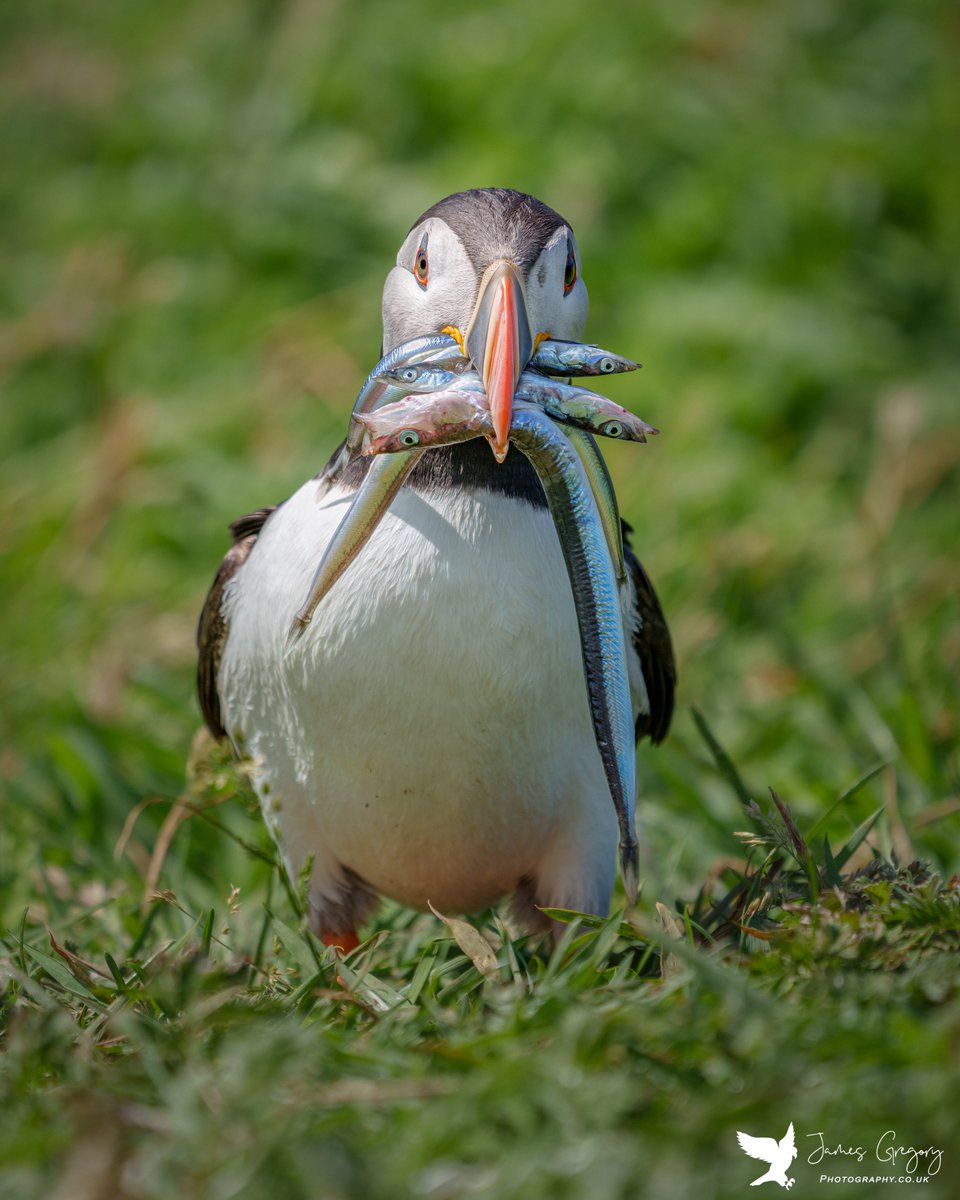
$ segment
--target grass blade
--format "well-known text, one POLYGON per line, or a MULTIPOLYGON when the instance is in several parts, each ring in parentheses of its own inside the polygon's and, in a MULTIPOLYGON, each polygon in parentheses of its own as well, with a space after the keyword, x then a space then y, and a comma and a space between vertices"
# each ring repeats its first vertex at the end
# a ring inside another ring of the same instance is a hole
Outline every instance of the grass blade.
POLYGON ((839 872, 871 831, 879 818, 885 810, 885 805, 881 805, 857 828, 835 857, 836 868, 839 872))
POLYGON ((817 819, 807 832, 806 837, 809 842, 818 834, 835 811, 856 795, 860 790, 865 785, 885 768, 891 764, 891 760, 881 760, 874 764, 837 797, 817 819))
POLYGON ((751 804, 752 798, 734 763, 714 735, 702 713, 696 708, 691 709, 695 724, 709 750, 719 772, 728 782, 745 808, 751 804))
POLYGON ((99 1011, 103 1011, 104 1007, 102 1003, 84 982, 78 979, 67 967, 62 960, 56 959, 32 946, 25 945, 25 951, 42 970, 68 991, 82 998, 85 1002, 99 1011))

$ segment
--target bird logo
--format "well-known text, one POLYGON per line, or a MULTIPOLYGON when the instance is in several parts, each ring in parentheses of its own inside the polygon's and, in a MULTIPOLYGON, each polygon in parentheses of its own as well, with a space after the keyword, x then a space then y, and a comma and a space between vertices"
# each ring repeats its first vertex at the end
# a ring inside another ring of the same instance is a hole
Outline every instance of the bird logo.
POLYGON ((749 1156, 769 1164, 769 1171, 751 1182, 751 1187, 772 1181, 789 1190, 795 1182, 794 1178, 788 1177, 786 1173, 797 1153, 795 1142, 794 1124, 791 1122, 785 1136, 779 1141, 770 1137, 757 1137, 738 1131, 736 1135, 740 1148, 749 1156))

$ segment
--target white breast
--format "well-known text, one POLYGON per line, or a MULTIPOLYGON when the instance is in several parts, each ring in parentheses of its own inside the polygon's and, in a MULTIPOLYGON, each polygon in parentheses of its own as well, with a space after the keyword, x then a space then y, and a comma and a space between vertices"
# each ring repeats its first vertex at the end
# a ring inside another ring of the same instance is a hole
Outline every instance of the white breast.
MULTIPOLYGON (((250 757, 264 812, 294 874, 312 854, 314 900, 334 894, 342 867, 349 867, 375 891, 409 905, 465 912, 489 904, 527 879, 536 879, 538 901, 605 912, 613 879, 617 829, 590 722, 573 601, 553 522, 547 511, 500 495, 452 490, 427 497, 404 488, 362 552, 322 602, 302 639, 288 653, 287 632, 321 556, 352 497, 334 487, 318 499, 318 484, 311 480, 269 519, 245 565, 228 586, 224 606, 230 629, 219 678, 225 725, 238 748, 250 757)), ((642 690, 635 661, 630 672, 642 690)))

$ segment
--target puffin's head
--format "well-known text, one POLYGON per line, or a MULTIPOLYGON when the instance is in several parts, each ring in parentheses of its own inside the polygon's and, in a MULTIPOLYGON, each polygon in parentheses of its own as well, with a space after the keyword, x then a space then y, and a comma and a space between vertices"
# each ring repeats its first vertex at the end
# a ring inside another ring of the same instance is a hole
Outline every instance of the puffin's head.
POLYGON ((513 396, 519 377, 539 342, 546 338, 580 340, 589 305, 576 242, 570 226, 556 212, 532 196, 508 189, 486 188, 452 194, 431 207, 415 222, 399 251, 396 265, 389 274, 383 290, 384 353, 411 338, 444 331, 455 337, 480 374, 490 402, 496 456, 501 462, 507 453, 513 396))

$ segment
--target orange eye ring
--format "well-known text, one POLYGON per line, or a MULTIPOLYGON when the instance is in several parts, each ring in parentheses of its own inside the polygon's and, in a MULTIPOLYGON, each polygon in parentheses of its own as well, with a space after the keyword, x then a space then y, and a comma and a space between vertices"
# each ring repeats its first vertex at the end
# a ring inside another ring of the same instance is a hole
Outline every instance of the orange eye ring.
POLYGON ((566 260, 563 285, 564 295, 568 295, 573 288, 577 280, 577 267, 576 258, 572 249, 570 247, 566 260))
POLYGON ((413 273, 415 278, 420 286, 425 289, 427 285, 429 277, 429 262, 427 250, 427 236, 425 233, 421 240, 414 260, 413 273))

